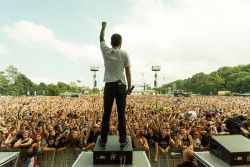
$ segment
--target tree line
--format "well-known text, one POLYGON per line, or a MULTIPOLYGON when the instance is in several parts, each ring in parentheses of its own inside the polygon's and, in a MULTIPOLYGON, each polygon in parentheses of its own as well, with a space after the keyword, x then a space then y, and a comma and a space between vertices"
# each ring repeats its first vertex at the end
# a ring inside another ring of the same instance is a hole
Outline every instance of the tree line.
POLYGON ((47 85, 43 82, 36 84, 33 82, 23 74, 17 71, 19 70, 13 66, 8 66, 5 71, 0 71, 0 95, 20 96, 25 95, 29 92, 30 95, 37 95, 56 96, 60 94, 60 93, 67 92, 81 93, 84 91, 88 91, 90 95, 91 94, 99 94, 100 90, 96 88, 94 89, 90 89, 89 87, 85 86, 78 86, 76 82, 72 82, 68 84, 61 82, 56 83, 58 84, 49 84, 47 85))
MULTIPOLYGON (((233 67, 222 67, 215 71, 209 74, 206 74, 202 72, 195 74, 190 78, 182 80, 177 80, 173 82, 164 85, 158 88, 158 91, 162 94, 166 94, 169 90, 169 86, 173 90, 181 90, 188 91, 192 92, 196 94, 208 95, 212 94, 214 95, 218 93, 218 91, 229 91, 237 93, 245 93, 250 92, 250 64, 246 65, 240 65, 233 67)), ((36 84, 33 82, 23 74, 17 71, 19 70, 13 66, 8 66, 5 71, 0 71, 0 95, 5 95, 16 96, 27 95, 28 90, 31 95, 37 95, 56 96, 63 92, 67 92, 82 93, 83 91, 87 91, 91 94, 99 94, 100 90, 97 88, 91 89, 86 86, 78 86, 76 82, 72 82, 68 84, 61 82, 56 83, 58 84, 46 84, 42 82, 38 84, 36 84)))
POLYGON ((247 65, 240 65, 233 67, 222 67, 215 71, 209 74, 206 74, 202 72, 195 74, 190 78, 182 80, 177 80, 173 82, 166 84, 159 88, 159 91, 164 94, 168 92, 170 86, 172 90, 181 90, 188 91, 192 92, 196 94, 209 95, 213 94, 214 95, 218 93, 218 91, 230 91, 234 93, 245 93, 250 92, 250 64, 247 65))

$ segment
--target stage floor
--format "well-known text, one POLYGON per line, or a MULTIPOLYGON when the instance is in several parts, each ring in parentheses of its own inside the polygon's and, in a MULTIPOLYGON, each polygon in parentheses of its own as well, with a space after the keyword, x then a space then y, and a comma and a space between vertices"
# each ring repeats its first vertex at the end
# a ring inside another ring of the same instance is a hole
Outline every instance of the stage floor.
MULTIPOLYGON (((110 167, 108 166, 116 167, 120 167, 119 163, 118 165, 94 165, 93 162, 93 152, 82 152, 79 156, 78 158, 72 166, 73 167, 83 167, 81 166, 88 167, 110 167)), ((146 155, 144 151, 134 151, 133 154, 133 165, 124 165, 127 167, 151 167, 151 166, 146 155)))

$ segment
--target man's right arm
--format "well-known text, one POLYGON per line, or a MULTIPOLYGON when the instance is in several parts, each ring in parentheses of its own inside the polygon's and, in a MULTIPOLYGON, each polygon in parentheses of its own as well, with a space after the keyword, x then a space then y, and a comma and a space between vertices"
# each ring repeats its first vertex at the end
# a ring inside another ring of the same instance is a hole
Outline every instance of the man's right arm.
POLYGON ((105 42, 104 37, 105 33, 105 29, 107 25, 107 23, 106 22, 102 22, 102 27, 100 35, 100 42, 105 42))
POLYGON ((130 67, 125 67, 126 78, 127 80, 128 87, 127 94, 128 94, 132 93, 128 91, 131 89, 131 74, 130 67))

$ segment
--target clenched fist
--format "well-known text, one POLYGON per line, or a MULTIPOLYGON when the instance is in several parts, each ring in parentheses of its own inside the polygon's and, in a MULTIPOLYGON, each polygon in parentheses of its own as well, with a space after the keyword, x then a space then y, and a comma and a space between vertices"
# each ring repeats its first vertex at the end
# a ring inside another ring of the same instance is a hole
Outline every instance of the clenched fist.
POLYGON ((102 22, 102 27, 106 28, 107 24, 106 22, 102 22))

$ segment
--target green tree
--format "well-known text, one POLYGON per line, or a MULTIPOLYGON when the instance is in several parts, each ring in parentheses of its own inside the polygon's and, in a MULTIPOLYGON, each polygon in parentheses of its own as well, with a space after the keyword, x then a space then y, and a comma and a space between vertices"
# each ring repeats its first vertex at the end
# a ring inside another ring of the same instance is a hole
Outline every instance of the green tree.
POLYGON ((250 73, 250 64, 243 66, 242 68, 244 72, 246 72, 250 73))
POLYGON ((47 84, 47 88, 46 91, 49 97, 50 96, 58 96, 60 94, 60 90, 58 86, 53 84, 49 84, 48 86, 47 84))
POLYGON ((76 82, 70 82, 69 87, 70 85, 70 90, 73 92, 80 92, 79 89, 79 87, 78 87, 76 82))
POLYGON ((97 88, 93 88, 92 92, 94 93, 92 94, 100 94, 100 90, 97 88))
POLYGON ((214 93, 214 95, 218 93, 217 92, 221 90, 225 90, 225 86, 224 84, 225 82, 223 78, 222 79, 220 75, 219 77, 219 74, 215 71, 216 72, 212 72, 209 76, 208 81, 209 82, 211 83, 210 88, 210 93, 211 91, 213 95, 214 93))
POLYGON ((60 92, 64 92, 70 89, 70 86, 62 82, 58 82, 57 85, 60 90, 60 92))
POLYGON ((10 80, 10 84, 14 84, 16 81, 16 80, 20 73, 19 74, 18 69, 11 65, 9 66, 8 66, 6 70, 5 69, 8 80, 10 80))
POLYGON ((184 90, 185 88, 184 89, 184 84, 183 80, 177 80, 175 81, 176 87, 176 89, 179 90, 184 90))
POLYGON ((10 85, 11 95, 18 95, 18 96, 22 95, 26 95, 29 90, 31 94, 29 95, 33 95, 35 90, 35 84, 23 74, 19 74, 17 78, 16 77, 16 81, 15 83, 10 85))
POLYGON ((226 84, 227 89, 232 91, 235 92, 239 92, 240 89, 241 91, 241 86, 239 85, 242 85, 243 87, 244 83, 242 82, 244 79, 243 80, 241 79, 249 75, 249 73, 247 72, 243 72, 241 71, 237 73, 232 73, 232 74, 228 76, 227 81, 227 86, 226 84), (238 84, 241 83, 243 84, 238 84))
POLYGON ((222 78, 224 79, 224 87, 226 90, 227 86, 226 88, 227 82, 227 78, 233 73, 235 73, 235 69, 232 67, 223 67, 219 68, 218 72, 217 70, 218 73, 221 77, 222 78))
POLYGON ((250 93, 250 74, 249 74, 245 76, 237 79, 237 81, 236 81, 239 88, 240 88, 239 92, 244 93, 250 93))
POLYGON ((174 83, 170 86, 174 89, 172 90, 175 90, 177 89, 177 86, 175 82, 172 82, 174 83))
POLYGON ((4 74, 4 72, 2 71, 0 71, 0 94, 5 95, 6 95, 8 91, 9 83, 10 82, 4 74))
POLYGON ((87 91, 88 92, 90 93, 88 94, 92 93, 93 90, 91 89, 87 86, 80 86, 79 89, 82 93, 87 91))
POLYGON ((221 90, 225 90, 244 93, 245 92, 250 92, 250 64, 246 65, 239 65, 235 67, 222 67, 217 70, 209 74, 205 74, 202 72, 195 74, 190 78, 182 80, 177 80, 173 82, 166 84, 165 84, 158 89, 162 91, 168 87, 172 87, 172 90, 179 89, 187 91, 191 91, 194 93, 198 93, 206 95, 213 94, 217 94, 217 92, 221 90))
POLYGON ((192 89, 191 78, 187 78, 189 79, 184 79, 183 82, 184 90, 187 91, 192 91, 192 89))
POLYGON ((204 86, 207 81, 208 77, 208 75, 204 74, 206 73, 201 72, 199 73, 198 73, 192 76, 191 80, 192 90, 194 93, 201 93, 202 88, 204 89, 205 87, 204 86))
POLYGON ((36 88, 37 95, 43 95, 43 91, 46 91, 47 87, 48 86, 44 83, 42 82, 37 85, 37 90, 36 88))

